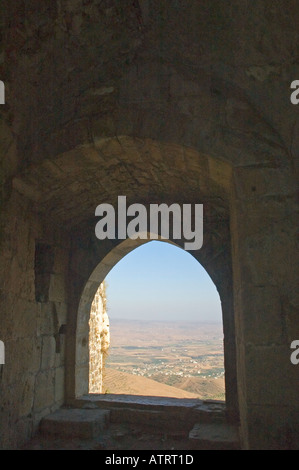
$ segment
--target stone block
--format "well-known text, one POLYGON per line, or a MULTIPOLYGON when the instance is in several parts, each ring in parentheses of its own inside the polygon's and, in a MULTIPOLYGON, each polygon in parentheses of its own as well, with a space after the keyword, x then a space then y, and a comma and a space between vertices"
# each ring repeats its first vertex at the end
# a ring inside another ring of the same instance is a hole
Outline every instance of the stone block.
POLYGON ((79 397, 89 393, 89 364, 87 363, 84 365, 80 366, 76 366, 76 380, 75 391, 76 397, 79 397))
POLYGON ((189 434, 189 440, 191 441, 193 449, 206 449, 211 450, 215 449, 220 450, 236 450, 240 447, 238 431, 237 427, 232 425, 228 425, 223 423, 196 423, 189 434))
POLYGON ((286 404, 289 406, 297 406, 298 400, 298 366, 294 366, 291 362, 290 358, 292 351, 288 345, 276 345, 275 343, 268 346, 255 346, 251 344, 246 345, 245 359, 246 391, 247 403, 252 404, 259 404, 260 406, 269 405, 279 405, 286 404))
POLYGON ((49 297, 49 301, 60 302, 65 302, 66 300, 65 283, 65 278, 63 274, 51 274, 50 277, 49 297))
POLYGON ((249 284, 241 290, 242 306, 242 313, 241 317, 243 334, 247 342, 251 342, 254 344, 262 344, 281 343, 285 333, 285 321, 282 312, 282 300, 278 289, 274 286, 253 286, 249 284))
POLYGON ((40 411, 45 408, 50 407, 55 402, 54 396, 55 374, 55 370, 52 369, 38 373, 36 377, 35 393, 34 404, 34 411, 40 411))
POLYGON ((32 412, 34 396, 35 376, 36 375, 28 375, 28 376, 24 378, 24 380, 19 383, 18 387, 20 388, 19 403, 19 415, 20 417, 29 415, 32 412))
POLYGON ((220 186, 224 188, 225 190, 229 191, 230 189, 232 177, 232 169, 231 165, 226 162, 219 160, 211 158, 208 158, 209 177, 216 183, 220 186))
POLYGON ((89 360, 89 339, 88 335, 81 335, 77 337, 77 344, 76 359, 76 363, 79 365, 87 363, 89 360))
POLYGON ((60 367, 55 370, 55 402, 63 402, 65 394, 65 371, 63 367, 60 367))
POLYGON ((16 424, 15 425, 15 436, 16 436, 14 444, 14 449, 17 449, 21 447, 32 437, 33 429, 33 420, 32 416, 27 416, 29 417, 24 417, 18 420, 16 424))
POLYGON ((35 373, 40 369, 41 351, 41 342, 40 338, 33 337, 31 338, 27 338, 9 341, 5 343, 5 365, 3 371, 3 379, 7 385, 16 382, 17 378, 26 373, 35 373))
POLYGON ((294 180, 289 170, 278 168, 263 168, 256 166, 258 167, 246 168, 239 167, 234 170, 235 180, 236 196, 241 199, 265 197, 265 196, 286 195, 294 194, 295 190, 294 180))
MULTIPOLYGON (((264 285, 281 286, 284 292, 288 292, 288 278, 292 283, 292 279, 296 274, 294 262, 294 257, 297 252, 294 232, 287 219, 275 223, 271 223, 266 227, 256 227, 247 222, 244 218, 244 224, 247 226, 248 230, 241 229, 238 242, 239 246, 239 256, 242 256, 242 262, 239 267, 243 276, 243 281, 249 282, 256 285, 264 285)), ((250 221, 250 213, 246 213, 247 220, 250 221)))
POLYGON ((55 364, 56 354, 56 342, 54 337, 52 336, 43 336, 42 339, 42 349, 41 366, 41 370, 44 370, 53 368, 55 364))
POLYGON ((54 309, 54 302, 47 302, 45 303, 38 303, 37 332, 38 335, 54 335, 57 331, 56 321, 54 309))
POLYGON ((67 250, 61 247, 55 247, 54 250, 54 261, 53 272, 55 273, 62 274, 66 271, 67 267, 68 259, 68 254, 67 250))
POLYGON ((64 365, 65 364, 65 360, 66 340, 66 335, 64 334, 58 334, 55 339, 56 339, 56 347, 58 347, 58 349, 55 358, 55 367, 60 367, 64 365))
POLYGON ((29 302, 23 299, 15 299, 15 303, 11 315, 11 320, 13 323, 13 335, 14 339, 20 338, 31 337, 36 336, 37 324, 38 305, 34 302, 29 302))
POLYGON ((108 427, 110 412, 106 410, 95 410, 73 409, 61 409, 42 419, 40 427, 42 434, 47 435, 55 435, 56 437, 67 438, 80 438, 85 439, 97 437, 108 427))
POLYGON ((299 446, 299 408, 288 406, 288 402, 279 405, 273 406, 262 406, 258 404, 249 406, 247 412, 247 420, 249 435, 249 439, 243 447, 256 450, 298 450, 299 446))

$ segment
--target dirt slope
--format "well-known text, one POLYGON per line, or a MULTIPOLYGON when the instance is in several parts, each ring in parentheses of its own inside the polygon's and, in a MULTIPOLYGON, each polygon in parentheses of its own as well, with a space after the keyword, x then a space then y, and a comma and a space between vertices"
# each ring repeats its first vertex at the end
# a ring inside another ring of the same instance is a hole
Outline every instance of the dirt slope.
POLYGON ((133 375, 112 369, 106 368, 104 379, 104 387, 103 392, 121 394, 145 395, 152 396, 158 396, 182 398, 198 398, 196 394, 177 388, 163 384, 142 376, 133 375))

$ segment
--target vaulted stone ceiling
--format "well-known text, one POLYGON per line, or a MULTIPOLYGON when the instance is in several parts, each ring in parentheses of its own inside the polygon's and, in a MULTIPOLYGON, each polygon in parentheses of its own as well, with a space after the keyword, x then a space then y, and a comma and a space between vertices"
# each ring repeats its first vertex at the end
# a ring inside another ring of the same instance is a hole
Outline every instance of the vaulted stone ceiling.
POLYGON ((117 2, 110 0, 82 0, 54 1, 19 0, 6 3, 3 42, 5 46, 1 77, 7 85, 7 101, 9 109, 5 117, 18 141, 18 147, 23 156, 19 167, 44 158, 62 130, 66 133, 70 123, 77 123, 77 141, 86 140, 81 134, 88 132, 86 123, 99 122, 95 117, 111 116, 111 126, 101 130, 104 135, 118 134, 118 123, 126 114, 139 116, 139 129, 129 129, 121 135, 134 134, 138 137, 153 137, 144 114, 155 116, 164 139, 172 141, 182 133, 186 120, 192 120, 197 140, 189 136, 189 146, 197 145, 207 152, 218 141, 231 148, 233 154, 246 133, 249 145, 252 132, 275 135, 280 145, 289 149, 296 131, 296 121, 293 110, 289 105, 289 88, 298 64, 298 9, 295 0, 287 3, 293 8, 281 8, 281 1, 263 2, 244 2, 203 1, 198 9, 198 1, 124 0, 117 2), (173 113, 176 118, 177 126, 167 133, 161 127, 166 127, 173 113), (193 95, 198 97, 191 102, 183 99, 182 95, 193 95))
POLYGON ((33 210, 43 214, 51 223, 74 230, 94 224, 94 207, 103 202, 116 203, 117 195, 127 195, 128 202, 205 203, 206 233, 219 239, 211 245, 211 253, 229 245, 229 201, 232 175, 236 168, 281 168, 282 179, 291 152, 296 152, 296 118, 293 107, 289 105, 289 90, 298 57, 298 16, 295 3, 281 14, 280 2, 203 1, 199 9, 197 0, 187 1, 125 0, 121 2, 93 0, 52 1, 19 0, 7 4, 3 40, 5 47, 1 78, 6 82, 7 104, 3 117, 6 123, 2 144, 6 153, 6 191, 13 187, 31 201, 33 210))
POLYGON ((104 139, 95 146, 83 147, 49 159, 44 159, 40 165, 33 165, 14 179, 13 185, 21 194, 31 200, 33 210, 41 212, 51 219, 70 228, 75 225, 94 219, 94 212, 97 205, 104 202, 116 204, 118 195, 126 195, 129 203, 138 201, 146 204, 151 202, 182 203, 205 203, 206 216, 218 215, 218 219, 227 219, 228 214, 231 168, 224 162, 215 160, 191 150, 175 145, 160 144, 152 141, 120 137, 116 139, 104 139))

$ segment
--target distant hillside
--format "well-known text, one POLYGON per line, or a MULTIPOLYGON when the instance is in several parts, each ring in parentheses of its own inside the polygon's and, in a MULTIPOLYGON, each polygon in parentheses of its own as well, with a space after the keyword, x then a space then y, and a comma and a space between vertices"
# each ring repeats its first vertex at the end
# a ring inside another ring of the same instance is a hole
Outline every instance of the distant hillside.
POLYGON ((167 397, 184 398, 197 398, 196 394, 164 384, 155 381, 142 376, 133 375, 112 369, 106 368, 105 371, 103 393, 142 395, 167 397))
MULTIPOLYGON (((202 399, 208 399, 225 400, 225 386, 224 377, 216 378, 190 377, 184 378, 177 378, 173 381, 172 386, 196 394, 196 396, 202 399)), ((164 380, 159 378, 155 378, 155 380, 161 380, 164 384, 164 380)))
POLYGON ((224 391, 224 378, 212 379, 207 379, 194 377, 186 378, 180 378, 175 382, 173 386, 141 376, 130 374, 106 367, 105 372, 103 393, 127 394, 170 397, 183 398, 219 399, 225 400, 224 391))

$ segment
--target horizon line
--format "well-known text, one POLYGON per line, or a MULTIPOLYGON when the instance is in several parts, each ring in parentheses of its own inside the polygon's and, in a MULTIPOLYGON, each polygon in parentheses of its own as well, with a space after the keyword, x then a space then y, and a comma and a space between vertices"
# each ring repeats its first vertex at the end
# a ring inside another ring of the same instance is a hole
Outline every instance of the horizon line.
POLYGON ((108 312, 108 316, 109 320, 119 321, 134 322, 142 322, 147 323, 145 322, 150 322, 179 323, 197 323, 210 324, 214 324, 223 325, 223 321, 203 320, 198 320, 200 321, 194 320, 185 320, 187 319, 181 320, 174 320, 154 319, 138 319, 134 318, 132 319, 124 318, 110 317, 108 312))

